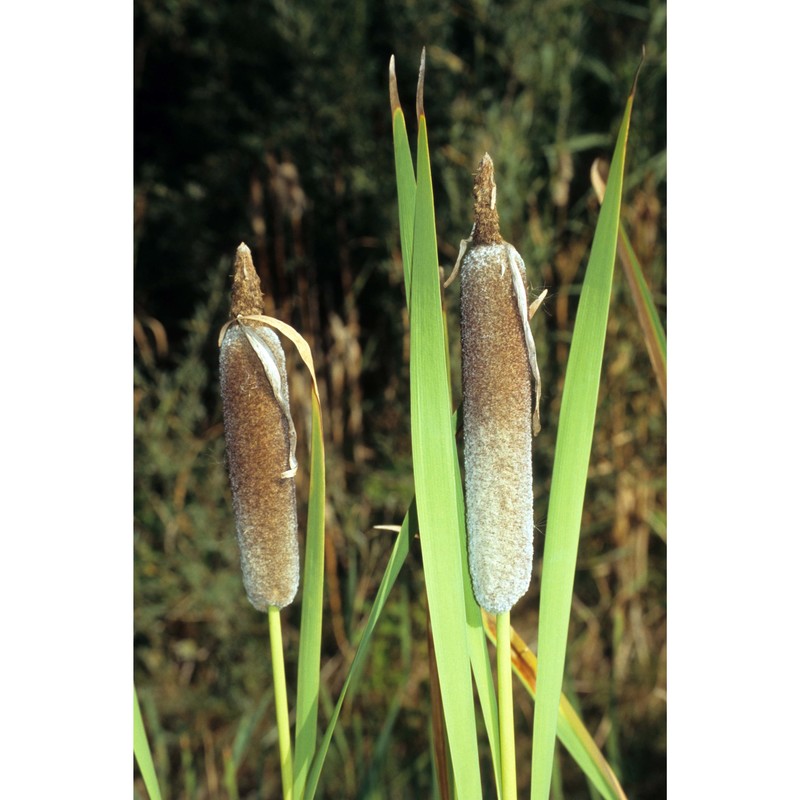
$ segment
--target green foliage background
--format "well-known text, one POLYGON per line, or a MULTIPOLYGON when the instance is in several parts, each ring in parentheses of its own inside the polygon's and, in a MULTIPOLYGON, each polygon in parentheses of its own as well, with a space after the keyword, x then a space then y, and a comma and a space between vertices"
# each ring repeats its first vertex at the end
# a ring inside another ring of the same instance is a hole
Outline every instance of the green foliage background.
MULTIPOLYGON (((622 217, 661 311, 665 306, 666 96, 666 11, 664 2, 353 2, 139 0, 135 5, 135 676, 160 778, 168 797, 198 798, 274 796, 279 785, 266 620, 248 605, 241 585, 225 469, 217 375, 217 331, 226 319, 231 262, 240 240, 250 245, 274 314, 297 326, 314 347, 326 424, 329 496, 322 684, 335 700, 393 541, 371 525, 400 522, 413 493, 408 410, 408 338, 398 237, 387 77, 389 56, 395 53, 401 99, 412 110, 420 48, 428 47, 426 97, 441 263, 447 272, 471 226, 471 175, 485 150, 495 159, 502 233, 523 254, 534 291, 547 286, 551 296, 533 322, 544 386, 542 427, 534 457, 537 524, 546 535, 549 478, 563 377, 578 292, 597 215, 588 172, 594 157, 609 156, 643 43, 648 48, 633 115, 622 217)), ((566 683, 631 798, 665 797, 666 651, 665 413, 620 271, 616 276, 576 582, 566 683)), ((431 795, 426 618, 419 551, 413 550, 376 635, 373 653, 345 710, 322 778, 321 793, 330 797, 399 797, 431 795)), ((303 506, 310 390, 296 361, 290 387, 300 441, 298 498, 303 506)), ((512 616, 517 630, 535 646, 539 557, 547 537, 539 535, 531 590, 512 616)), ((517 751, 528 754, 532 707, 523 691, 517 695, 517 751)), ((566 756, 560 774, 565 797, 589 797, 585 782, 566 756)), ((455 392, 459 392, 457 289, 448 293, 455 392)), ((290 684, 295 663, 299 606, 292 607, 284 623, 290 684)), ((518 759, 520 793, 528 790, 527 756, 518 759)))

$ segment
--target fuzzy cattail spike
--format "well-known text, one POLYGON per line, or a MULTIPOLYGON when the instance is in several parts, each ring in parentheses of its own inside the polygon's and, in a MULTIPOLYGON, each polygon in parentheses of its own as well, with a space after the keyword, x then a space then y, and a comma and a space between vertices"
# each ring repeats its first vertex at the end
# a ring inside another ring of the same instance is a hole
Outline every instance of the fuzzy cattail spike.
POLYGON ((466 505, 469 565, 475 596, 480 606, 495 614, 507 612, 528 589, 532 569, 533 543, 532 434, 538 433, 538 412, 532 424, 532 375, 539 395, 539 376, 532 336, 529 327, 524 263, 515 249, 500 237, 492 159, 486 154, 481 161, 474 183, 475 217, 471 238, 463 243, 459 261, 461 270, 461 319, 466 505))
POLYGON ((294 600, 299 584, 299 556, 294 475, 296 471, 295 450, 296 434, 290 414, 285 356, 278 336, 267 326, 255 320, 242 318, 263 314, 263 303, 259 280, 248 248, 242 243, 237 250, 234 268, 231 309, 232 319, 223 331, 220 354, 220 379, 228 463, 243 579, 248 598, 256 609, 266 611, 269 606, 284 607, 294 600))

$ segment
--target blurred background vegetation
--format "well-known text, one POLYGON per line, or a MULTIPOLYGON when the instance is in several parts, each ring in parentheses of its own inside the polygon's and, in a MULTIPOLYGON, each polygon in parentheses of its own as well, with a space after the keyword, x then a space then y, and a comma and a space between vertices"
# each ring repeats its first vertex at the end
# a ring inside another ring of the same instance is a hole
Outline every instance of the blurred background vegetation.
MULTIPOLYGON (((534 293, 546 286, 551 294, 533 322, 544 386, 542 432, 535 443, 537 550, 531 591, 515 609, 511 621, 535 650, 540 554, 546 543, 549 480, 564 372, 577 299, 598 210, 588 179, 591 162, 610 153, 643 44, 647 47, 633 117, 622 216, 662 315, 665 307, 666 95, 666 10, 664 0, 563 0, 439 3, 410 0, 317 2, 280 0, 136 0, 135 12, 134 376, 135 390, 135 676, 162 786, 170 798, 276 797, 280 787, 266 619, 248 606, 241 583, 225 466, 217 371, 217 332, 226 319, 232 258, 241 240, 251 246, 271 313, 293 324, 313 344, 325 414, 328 476, 326 610, 324 622, 322 720, 336 698, 392 544, 392 535, 371 526, 400 522, 413 493, 408 410, 407 327, 399 246, 388 92, 388 58, 395 53, 401 100, 415 142, 414 96, 421 46, 428 46, 425 104, 430 132, 441 263, 447 273, 471 225, 471 177, 484 150, 495 159, 502 233, 523 254, 534 293)), ((632 799, 666 796, 666 416, 621 270, 616 271, 576 584, 565 685, 632 799)), ((368 666, 346 706, 322 777, 322 797, 425 797, 433 795, 425 602, 419 553, 412 552, 375 637, 368 666)), ((310 411, 308 379, 287 346, 301 466, 297 479, 302 532, 307 485, 303 465, 310 411)), ((528 791, 532 704, 520 690, 516 717, 520 793, 528 791)), ((554 796, 591 797, 585 781, 561 749, 554 796)), ((457 287, 447 293, 456 392, 460 392, 457 287)), ((284 614, 290 684, 296 655, 299 603, 284 614)))

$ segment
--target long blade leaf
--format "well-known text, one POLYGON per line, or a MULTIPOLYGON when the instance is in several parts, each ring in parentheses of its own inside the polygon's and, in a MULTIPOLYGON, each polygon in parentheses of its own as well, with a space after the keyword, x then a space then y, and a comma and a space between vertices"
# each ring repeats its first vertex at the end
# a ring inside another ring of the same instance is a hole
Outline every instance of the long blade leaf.
MULTIPOLYGON (((648 353, 663 400, 666 405, 667 376, 666 355, 666 335, 641 266, 622 222, 620 221, 618 253, 632 296, 648 353)), ((599 168, 599 159, 592 166, 592 182, 596 194, 602 204, 605 195, 606 187, 599 168)))
POLYGON ((631 289, 638 317, 645 339, 647 349, 664 403, 666 404, 667 388, 666 335, 639 261, 624 228, 620 225, 620 244, 619 249, 620 259, 631 289))
POLYGON ((433 637, 439 671, 443 706, 458 798, 481 797, 481 787, 467 634, 462 565, 465 555, 459 535, 457 465, 451 427, 451 405, 445 336, 442 323, 440 284, 432 185, 425 113, 419 115, 417 159, 417 190, 415 206, 411 283, 411 361, 410 365, 412 448, 415 487, 423 561, 433 637))
POLYGON ((317 731, 324 575, 325 473, 321 410, 318 396, 315 391, 312 395, 311 470, 303 584, 303 595, 298 664, 298 686, 296 712, 295 751, 295 796, 301 796, 315 750, 317 731))
MULTIPOLYGON (((498 796, 500 795, 499 729, 497 701, 494 690, 491 665, 485 637, 483 633, 480 610, 472 592, 471 581, 466 561, 462 559, 462 578, 466 608, 468 649, 473 674, 490 746, 498 796)), ((393 57, 390 66, 390 94, 392 109, 395 163, 402 252, 407 303, 410 299, 416 181, 405 122, 398 96, 393 57)), ((463 553, 466 548, 466 536, 463 494, 455 440, 455 432, 458 421, 458 413, 451 416, 453 429, 452 444, 453 448, 454 478, 458 487, 457 494, 460 546, 463 553)), ((442 320, 444 334, 446 338, 447 328, 443 307, 442 320)))
POLYGON ((390 96, 392 111, 393 137, 400 226, 400 235, 407 306, 410 302, 410 284, 413 243, 414 210, 416 195, 416 181, 405 120, 399 100, 394 64, 394 55, 390 62, 390 96))
POLYGON ((556 445, 546 542, 544 551, 539 624, 539 682, 534 717, 531 800, 548 800, 550 788, 568 629, 581 520, 598 394, 618 235, 624 162, 634 91, 627 102, 611 166, 606 194, 601 210, 581 294, 567 368, 556 445))
POLYGON ((391 591, 408 554, 411 528, 416 529, 416 520, 413 502, 397 538, 354 657, 319 749, 312 763, 305 791, 305 799, 310 800, 315 795, 324 763, 349 686, 360 670, 368 650, 372 635, 391 591))
POLYGON ((136 690, 134 685, 134 754, 145 784, 146 789, 151 800, 161 800, 160 790, 143 720, 136 690))

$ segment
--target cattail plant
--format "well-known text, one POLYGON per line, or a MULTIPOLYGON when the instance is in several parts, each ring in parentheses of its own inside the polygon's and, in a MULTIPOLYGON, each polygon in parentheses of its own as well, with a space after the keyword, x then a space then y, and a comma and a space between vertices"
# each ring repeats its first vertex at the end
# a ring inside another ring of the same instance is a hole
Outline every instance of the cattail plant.
POLYGON ((260 284, 248 247, 241 243, 235 257, 230 320, 221 334, 220 377, 228 465, 233 498, 233 507, 245 589, 249 600, 256 609, 266 611, 271 607, 283 608, 294 600, 299 584, 299 560, 295 480, 297 465, 295 457, 296 434, 290 413, 285 355, 276 333, 255 317, 264 313, 260 284))
POLYGON ((268 613, 283 800, 302 797, 315 748, 319 688, 324 548, 325 481, 321 406, 311 350, 304 338, 288 324, 265 315, 262 294, 249 249, 241 243, 235 257, 230 320, 220 332, 220 375, 226 443, 235 517, 245 589, 252 606, 268 613), (296 731, 297 772, 293 767, 287 691, 279 610, 294 601, 300 574, 295 483, 297 438, 290 411, 286 365, 283 349, 273 327, 292 340, 312 379, 311 461, 304 577, 305 585, 298 663, 296 714, 303 722, 296 731))
POLYGON ((486 153, 480 163, 474 184, 474 224, 470 238, 463 242, 453 275, 461 268, 461 318, 466 515, 470 574, 477 603, 487 611, 497 614, 507 612, 528 589, 532 569, 533 543, 532 435, 539 433, 539 407, 540 389, 535 347, 529 326, 524 262, 514 247, 500 237, 492 159, 486 153), (534 384, 533 419, 531 376, 534 384))

